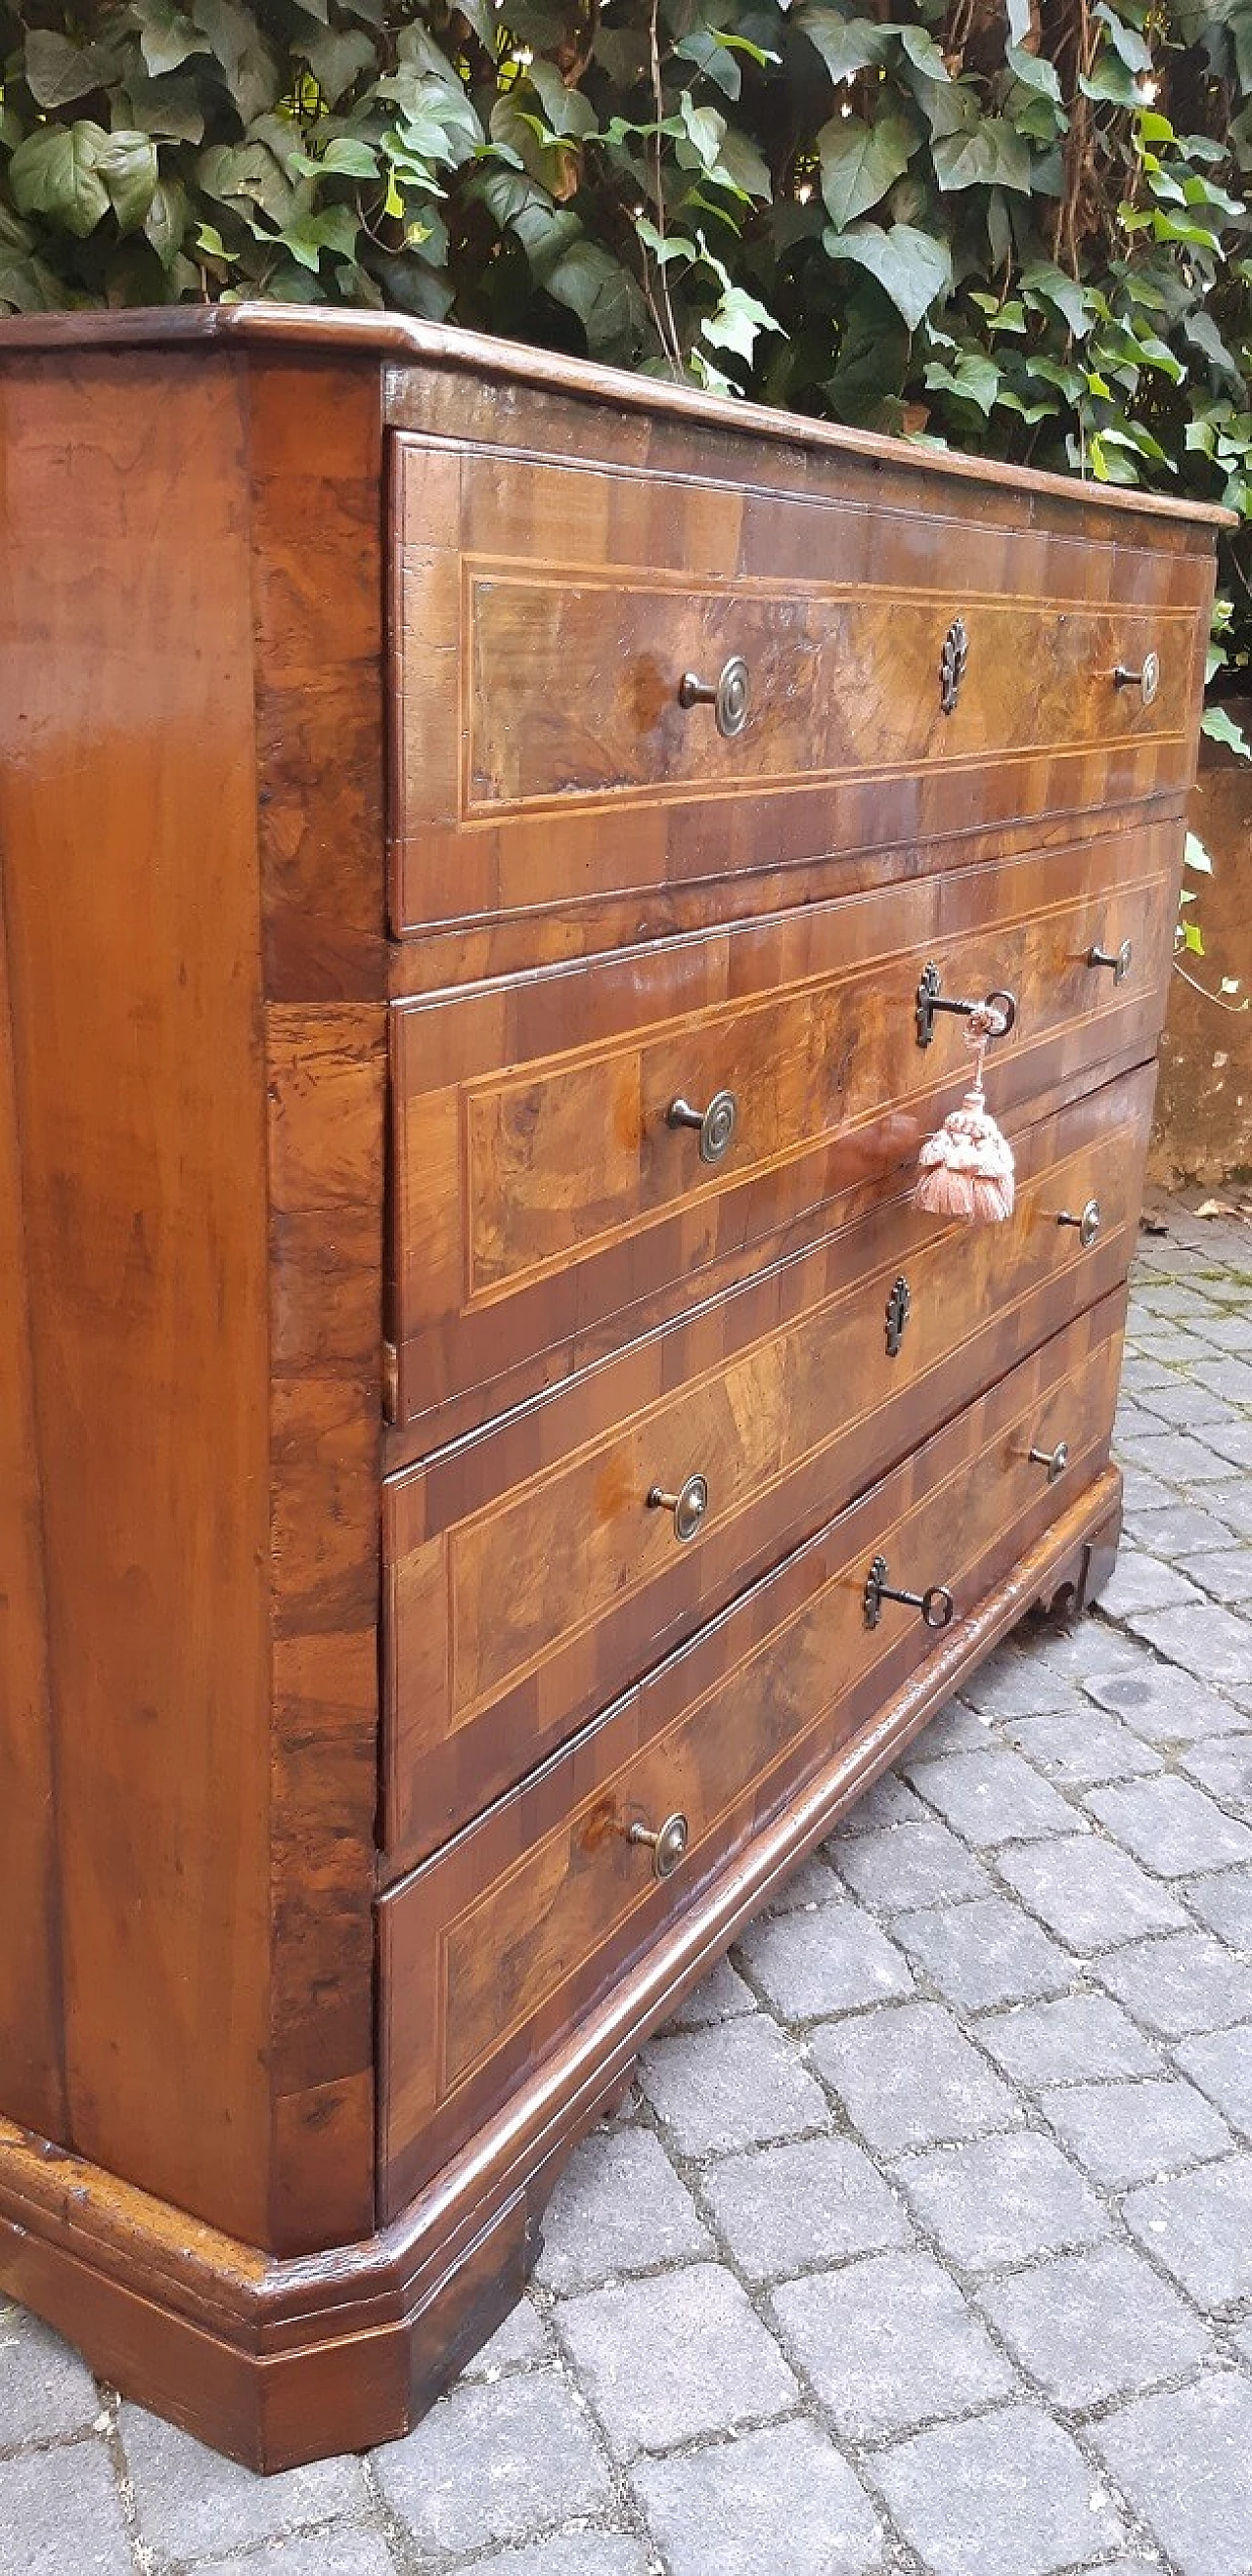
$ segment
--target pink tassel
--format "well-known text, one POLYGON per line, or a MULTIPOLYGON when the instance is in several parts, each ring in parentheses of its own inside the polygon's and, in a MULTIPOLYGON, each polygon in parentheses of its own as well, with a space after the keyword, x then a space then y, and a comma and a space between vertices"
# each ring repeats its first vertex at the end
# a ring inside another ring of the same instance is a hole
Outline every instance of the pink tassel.
POLYGON ((998 1015, 981 1011, 971 1016, 968 1033, 976 1055, 974 1079, 960 1106, 949 1114, 940 1130, 924 1143, 919 1154, 919 1176, 913 1192, 913 1203, 924 1212, 972 1223, 1005 1221, 1014 1212, 1015 1172, 1013 1150, 986 1107, 982 1079, 983 1060, 990 1035, 1003 1033, 998 1015))

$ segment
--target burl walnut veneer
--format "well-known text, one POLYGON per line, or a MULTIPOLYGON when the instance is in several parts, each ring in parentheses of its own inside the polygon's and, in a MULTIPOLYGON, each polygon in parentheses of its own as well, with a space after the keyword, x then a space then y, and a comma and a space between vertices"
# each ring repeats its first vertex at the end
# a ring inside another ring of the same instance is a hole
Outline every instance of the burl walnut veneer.
POLYGON ((496 2325, 526 2280, 559 2164, 625 2082, 637 2048, 833 1821, 1025 1611, 1081 1608, 1114 1562, 1121 1488, 1108 1448, 1193 765, 1219 514, 975 464, 396 320, 245 308, 7 323, 0 330, 0 1228, 6 1292, 0 1329, 0 2285, 65 2331, 108 2378, 239 2458, 269 2469, 402 2433, 496 2325), (916 1149, 965 1087, 962 1002, 996 990, 1016 1006, 987 1081, 1019 1160, 1013 1221, 969 1233, 909 1206, 916 1149))

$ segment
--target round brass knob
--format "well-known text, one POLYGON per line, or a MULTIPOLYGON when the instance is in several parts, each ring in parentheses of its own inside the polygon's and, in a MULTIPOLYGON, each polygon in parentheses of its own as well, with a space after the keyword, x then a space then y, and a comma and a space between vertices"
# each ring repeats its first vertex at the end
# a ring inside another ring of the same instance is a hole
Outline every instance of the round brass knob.
POLYGON ((750 677, 747 663, 741 656, 734 656, 727 662, 715 683, 705 682, 692 672, 683 673, 678 692, 679 703, 686 709, 702 704, 713 706, 717 730, 729 740, 742 733, 748 720, 750 699, 750 677))
POLYGON ((677 1493, 671 1493, 654 1484, 646 1497, 648 1509, 666 1509, 672 1513, 675 1535, 680 1542, 690 1541, 698 1532, 709 1509, 709 1494, 707 1482, 701 1474, 693 1474, 687 1478, 677 1493))
POLYGON ((1052 1485, 1064 1474, 1069 1462, 1069 1451, 1067 1441, 1059 1441, 1050 1453, 1032 1445, 1028 1453, 1029 1460, 1043 1465, 1047 1472, 1047 1482, 1052 1485))
POLYGON ((1128 938, 1123 941, 1115 952, 1110 952, 1095 944, 1088 951, 1086 962, 1089 967, 1107 969, 1111 971, 1115 987, 1123 984, 1129 975, 1133 954, 1132 941, 1128 938))
POLYGON ((667 1124, 672 1128, 690 1128, 698 1131, 700 1157, 705 1163, 714 1164, 724 1158, 733 1139, 737 1121, 737 1101, 733 1091, 721 1090, 714 1095, 703 1113, 679 1096, 671 1102, 666 1113, 667 1124))
POLYGON ((1079 1232, 1080 1242, 1084 1249, 1092 1247, 1099 1235, 1101 1226, 1101 1212, 1098 1200, 1092 1197, 1085 1204, 1080 1213, 1061 1212, 1056 1219, 1059 1226, 1075 1228, 1079 1232))
POLYGON ((676 1812, 666 1818, 655 1832, 639 1822, 629 1828, 628 1840, 632 1843, 651 1847, 653 1871, 657 1880, 663 1880, 672 1874, 686 1855, 689 1839, 688 1820, 683 1814, 676 1812))
POLYGON ((1158 694, 1160 681, 1159 657, 1155 651, 1148 651, 1139 670, 1119 664, 1113 673, 1117 688, 1138 687, 1144 707, 1151 706, 1158 694))

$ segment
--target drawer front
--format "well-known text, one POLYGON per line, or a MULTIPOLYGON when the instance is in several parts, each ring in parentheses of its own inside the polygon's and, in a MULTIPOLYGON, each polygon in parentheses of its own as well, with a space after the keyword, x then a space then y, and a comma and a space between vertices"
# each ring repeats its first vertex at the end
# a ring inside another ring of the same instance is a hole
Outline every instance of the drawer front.
POLYGON ((1185 792, 1192 775, 1212 567, 1206 560, 1153 551, 1140 524, 1117 543, 967 522, 947 499, 886 508, 461 450, 401 437, 394 452, 395 913, 397 930, 657 892, 885 843, 1185 792), (707 701, 684 702, 687 675, 711 686, 736 658, 748 668, 747 718, 736 732, 707 701), (1160 673, 1155 696, 1116 679, 1152 655, 1160 673), (957 688, 954 638, 945 690, 944 646, 958 619, 966 645, 957 688))
POLYGON ((1149 1066, 1017 1135, 1018 1202, 1009 1224, 973 1230, 936 1224, 896 1197, 846 1230, 566 1390, 387 1483, 384 1489, 384 1838, 393 1869, 411 1866, 515 1780, 960 1405, 1126 1276, 1133 1248, 1156 1071, 1149 1066), (1101 1215, 1094 1243, 1060 1221, 1096 1200, 1101 1215), (697 1475, 705 1488, 678 1509, 648 1499, 658 1491, 681 1497, 697 1475))
POLYGON ((959 1621, 1046 1527, 1061 1494, 1077 1493, 1106 1461, 1115 1398, 1124 1294, 1120 1291, 1061 1333, 945 1427, 535 1775, 380 1902, 383 2210, 395 2210, 500 2103, 519 2074, 565 2035, 630 1959, 640 1956, 695 1891, 918 1669, 935 1639, 916 1611, 884 1599, 876 1627, 866 1620, 865 1579, 879 1554, 898 1589, 949 1588, 959 1621), (633 1824, 654 1831, 673 1813, 686 1819, 688 1851, 673 1875, 658 1883, 647 1846, 629 1838, 633 1824), (1027 1453, 1069 1442, 1070 1469, 1054 1488, 1027 1453))
POLYGON ((1061 1080, 1154 1051, 1172 947, 1178 828, 1163 826, 1067 852, 931 879, 653 950, 392 1008, 396 1130, 393 1258, 399 1420, 415 1420, 476 1389, 484 1418, 514 1392, 511 1380, 540 1364, 560 1376, 603 1335, 601 1349, 656 1322, 727 1262, 756 1266, 786 1230, 855 1185, 903 1170, 969 1078, 962 1023, 940 1014, 929 1045, 918 1044, 917 987, 929 963, 949 998, 1006 988, 1017 997, 1016 1025, 990 1052, 989 1099, 1008 1118, 1061 1080), (729 1093, 736 1109, 726 1149, 674 1121, 676 1103, 704 1112, 729 1093), (1087 960, 1093 947, 1111 955, 1129 938, 1133 957, 1124 982, 1087 960))

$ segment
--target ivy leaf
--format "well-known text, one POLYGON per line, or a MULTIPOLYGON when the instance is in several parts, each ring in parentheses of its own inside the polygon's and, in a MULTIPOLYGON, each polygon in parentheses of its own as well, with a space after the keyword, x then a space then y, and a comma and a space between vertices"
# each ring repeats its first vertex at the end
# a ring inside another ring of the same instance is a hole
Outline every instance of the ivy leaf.
POLYGON ((1182 944, 1185 952, 1202 957, 1206 954, 1203 936, 1197 924, 1188 921, 1182 925, 1182 944))
POLYGON ((199 144, 204 137, 205 117, 200 93, 193 78, 167 76, 156 80, 133 74, 124 89, 115 92, 115 104, 125 126, 146 132, 155 139, 199 144))
POLYGON ((187 224, 189 208, 186 191, 177 181, 158 179, 143 220, 143 231, 155 250, 163 268, 168 272, 181 250, 187 224))
POLYGON ((375 47, 361 31, 332 29, 309 45, 301 39, 301 50, 326 104, 335 108, 365 71, 374 69, 376 61, 375 47))
POLYGON ((108 145, 108 135, 95 123, 84 119, 69 126, 43 126, 18 145, 9 164, 9 181, 18 213, 46 215, 76 237, 84 240, 109 211, 110 196, 98 169, 100 150, 108 145))
POLYGON ((637 333, 637 288, 623 265, 599 245, 583 239, 571 246, 548 273, 545 283, 548 294, 576 313, 583 325, 591 353, 602 355, 627 346, 637 333))
POLYGON ((211 49, 205 37, 184 13, 168 0, 131 0, 131 16, 138 21, 142 56, 147 73, 154 78, 175 70, 186 60, 197 55, 207 55, 211 49))
POLYGON ((1092 326, 1094 312, 1089 306, 1087 292, 1079 281, 1052 263, 1035 260, 1022 271, 1021 286, 1028 297, 1039 298, 1059 312, 1076 340, 1084 338, 1092 326))
POLYGON ((853 261, 877 279, 912 331, 940 296, 950 291, 952 280, 951 255, 945 242, 914 227, 898 224, 885 231, 879 226, 863 223, 839 234, 827 228, 822 239, 829 258, 853 261))
POLYGON ((554 64, 537 59, 528 68, 528 82, 540 100, 548 131, 560 139, 571 138, 579 141, 596 128, 597 121, 594 109, 580 91, 567 85, 554 64))
POLYGON ((1004 118, 984 118, 966 131, 934 137, 932 150, 935 173, 940 190, 948 194, 977 185, 999 185, 1020 193, 1031 193, 1031 161, 1027 140, 1004 118))
POLYGON ((697 25, 673 46, 674 55, 681 60, 691 62, 733 102, 738 100, 742 86, 742 71, 734 51, 723 42, 715 30, 703 25, 697 25))
POLYGON ((158 179, 157 152, 150 136, 142 132, 121 130, 109 135, 97 157, 97 167, 123 235, 142 227, 152 203, 158 179))
POLYGON ((724 292, 716 312, 701 323, 701 332, 710 344, 751 360, 756 339, 762 330, 780 332, 783 326, 757 300, 741 288, 730 286, 724 292))
POLYGON ((987 418, 997 399, 1001 382, 1001 371, 988 356, 967 350, 961 354, 953 369, 938 361, 929 363, 925 370, 925 383, 931 390, 945 390, 974 405, 987 418))
POLYGON ((1185 838, 1184 855, 1184 865, 1198 873, 1209 876, 1213 875, 1213 864, 1209 852, 1201 840, 1192 831, 1187 831, 1185 838))
POLYGON ((772 180, 768 164, 756 145, 742 132, 728 126, 722 137, 718 162, 710 176, 720 181, 727 181, 744 199, 767 203, 772 200, 772 180))
POLYGON ((898 30, 903 51, 913 66, 927 80, 942 83, 949 83, 950 76, 943 54, 927 30, 921 27, 902 25, 898 30))
POLYGON ((1016 44, 1010 44, 1006 50, 1006 61, 1015 78, 1026 88, 1051 101, 1059 107, 1062 102, 1060 79, 1054 64, 1045 56, 1032 54, 1016 44))
POLYGON ((809 6, 797 11, 793 21, 821 57, 833 81, 837 84, 852 80, 859 72, 881 63, 887 51, 887 32, 873 21, 857 18, 846 20, 833 9, 822 6, 809 6))
POLYGON ((39 106, 52 112, 89 94, 109 81, 110 59, 106 49, 95 44, 78 46, 56 30, 35 28, 27 35, 23 68, 27 85, 39 106))
POLYGON ((1228 747, 1245 760, 1252 761, 1252 749, 1242 729, 1234 721, 1224 707, 1215 706, 1206 709, 1201 720, 1201 730, 1206 737, 1228 747))
POLYGON ((1242 389, 1242 376, 1238 365, 1227 347, 1210 315, 1201 309, 1186 316, 1183 325, 1185 338, 1196 347, 1215 369, 1232 381, 1238 391, 1242 389))
POLYGON ((882 199, 895 180, 903 174, 917 141, 905 119, 887 114, 871 125, 856 119, 833 118, 816 137, 821 166, 821 191, 829 215, 839 231, 882 199))
POLYGON ((354 252, 360 227, 351 209, 344 205, 333 205, 314 215, 301 216, 281 230, 279 238, 291 256, 305 269, 317 274, 323 249, 348 257, 354 252))
POLYGON ((1099 0, 1093 15, 1107 28, 1109 38, 1119 57, 1132 73, 1149 74, 1154 66, 1151 48, 1136 28, 1126 24, 1104 0, 1099 0))

